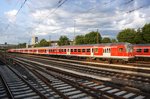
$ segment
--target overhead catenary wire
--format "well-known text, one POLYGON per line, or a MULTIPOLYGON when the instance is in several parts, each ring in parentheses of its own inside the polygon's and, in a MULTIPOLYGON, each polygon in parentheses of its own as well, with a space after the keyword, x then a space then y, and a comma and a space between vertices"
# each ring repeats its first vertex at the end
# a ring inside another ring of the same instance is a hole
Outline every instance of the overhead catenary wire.
MULTIPOLYGON (((51 15, 55 13, 67 0, 59 0, 56 5, 58 6, 54 7, 56 8, 52 10, 45 18, 46 19, 51 15)), ((37 26, 41 24, 42 22, 43 21, 38 21, 40 22, 37 24, 37 26)), ((40 16, 40 20, 42 19, 40 16)))
POLYGON ((111 0, 108 2, 104 3, 104 5, 107 5, 115 1, 116 0, 111 0))
POLYGON ((131 0, 127 1, 124 3, 123 4, 123 5, 127 5, 133 2, 135 0, 131 0))
POLYGON ((142 9, 146 7, 149 7, 150 5, 148 4, 149 5, 145 4, 147 5, 143 5, 139 7, 138 7, 127 12, 125 13, 131 13, 138 10, 142 9))
MULTIPOLYGON (((21 5, 17 12, 14 16, 16 17, 19 13, 20 11, 23 7, 27 1, 28 0, 24 0, 24 1, 21 5)), ((9 22, 4 31, 5 32, 6 32, 10 26, 10 24, 9 22)), ((16 2, 18 3, 19 0, 16 2)))
POLYGON ((58 6, 49 14, 45 17, 47 18, 51 15, 55 13, 57 9, 61 7, 67 0, 61 1, 63 0, 59 0, 62 2, 58 2, 58 6))
POLYGON ((60 3, 64 0, 59 0, 58 3, 60 3))
POLYGON ((24 1, 21 5, 15 16, 17 16, 20 11, 23 7, 27 1, 28 0, 24 0, 24 1))

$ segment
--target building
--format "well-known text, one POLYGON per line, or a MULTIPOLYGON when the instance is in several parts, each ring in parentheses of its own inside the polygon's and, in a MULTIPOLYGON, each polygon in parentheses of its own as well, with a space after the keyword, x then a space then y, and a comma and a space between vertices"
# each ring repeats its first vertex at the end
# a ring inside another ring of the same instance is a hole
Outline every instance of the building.
POLYGON ((0 44, 0 50, 8 49, 12 48, 16 48, 17 45, 11 44, 0 44))
POLYGON ((36 45, 34 44, 38 43, 38 37, 33 36, 31 40, 31 45, 36 45))
POLYGON ((58 41, 50 41, 52 47, 53 46, 58 46, 58 41))
MULTIPOLYGON (((58 43, 57 39, 56 41, 50 41, 51 46, 59 46, 58 43)), ((73 45, 73 41, 69 41, 69 45, 73 45)))

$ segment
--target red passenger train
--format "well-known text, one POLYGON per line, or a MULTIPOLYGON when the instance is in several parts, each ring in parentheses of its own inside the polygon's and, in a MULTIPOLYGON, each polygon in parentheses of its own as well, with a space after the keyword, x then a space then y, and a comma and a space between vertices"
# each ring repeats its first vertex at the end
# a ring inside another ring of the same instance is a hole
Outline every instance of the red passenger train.
POLYGON ((109 43, 105 44, 99 44, 83 45, 66 46, 49 47, 45 47, 31 48, 27 48, 13 49, 7 50, 10 52, 24 53, 35 54, 40 54, 53 55, 66 56, 73 57, 77 57, 94 58, 104 59, 113 60, 120 60, 127 61, 131 59, 134 59, 133 46, 132 44, 128 43, 109 43))

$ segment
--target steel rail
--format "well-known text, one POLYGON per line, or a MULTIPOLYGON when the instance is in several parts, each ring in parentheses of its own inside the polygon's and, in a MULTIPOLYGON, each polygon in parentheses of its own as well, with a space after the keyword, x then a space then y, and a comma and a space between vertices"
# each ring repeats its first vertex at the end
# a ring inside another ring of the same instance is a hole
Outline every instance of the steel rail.
POLYGON ((27 81, 20 75, 12 68, 9 66, 7 67, 14 73, 23 81, 33 90, 43 99, 49 99, 39 91, 34 87, 27 81))
POLYGON ((10 99, 14 99, 14 97, 8 85, 7 84, 6 80, 4 78, 0 72, 0 78, 1 78, 5 88, 7 92, 8 96, 10 99))

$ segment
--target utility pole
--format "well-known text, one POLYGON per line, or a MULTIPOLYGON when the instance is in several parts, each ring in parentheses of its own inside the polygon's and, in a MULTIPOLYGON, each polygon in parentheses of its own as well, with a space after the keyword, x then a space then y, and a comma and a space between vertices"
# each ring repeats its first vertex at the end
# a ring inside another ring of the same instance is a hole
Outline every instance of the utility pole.
POLYGON ((5 42, 4 47, 4 61, 6 65, 6 50, 7 42, 5 42))
POLYGON ((30 38, 28 41, 28 47, 29 49, 30 42, 30 38))
POLYGON ((98 33, 99 33, 97 28, 97 44, 99 44, 99 40, 98 33))
POLYGON ((51 36, 49 34, 49 46, 51 46, 51 36))
POLYGON ((76 21, 74 19, 74 34, 73 41, 73 45, 75 45, 75 27, 76 21))
POLYGON ((20 48, 20 43, 18 41, 18 48, 20 48))

